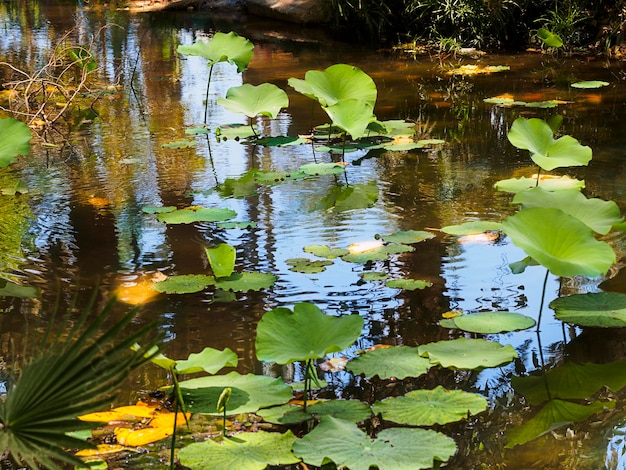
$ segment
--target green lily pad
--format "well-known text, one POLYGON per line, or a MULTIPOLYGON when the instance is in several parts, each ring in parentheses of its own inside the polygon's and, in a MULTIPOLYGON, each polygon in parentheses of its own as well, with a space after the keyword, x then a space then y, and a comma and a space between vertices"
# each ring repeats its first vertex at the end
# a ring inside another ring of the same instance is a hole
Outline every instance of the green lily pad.
POLYGON ((377 376, 381 379, 388 379, 392 378, 403 379, 407 377, 418 377, 426 373, 432 365, 428 359, 420 356, 417 348, 405 346, 383 348, 367 351, 359 357, 349 362, 346 369, 356 374, 362 374, 367 377, 372 377, 377 376))
POLYGON ((525 272, 526 268, 530 266, 537 266, 540 264, 530 257, 527 257, 522 260, 510 263, 509 266, 510 269, 513 274, 520 274, 525 272))
POLYGON ((403 244, 409 244, 418 243, 422 241, 434 238, 435 235, 429 232, 423 231, 407 230, 409 231, 399 231, 393 234, 380 236, 380 238, 386 242, 398 243, 403 244))
POLYGON ((313 163, 307 164, 301 166, 299 170, 303 172, 307 175, 312 176, 316 176, 332 174, 341 174, 345 172, 345 168, 343 165, 336 163, 313 163))
POLYGON ((142 212, 149 214, 156 214, 163 213, 172 212, 176 210, 176 206, 164 206, 166 207, 158 206, 146 206, 142 207, 142 212))
POLYGON ((563 46, 563 41, 559 36, 544 28, 538 28, 536 35, 546 46, 558 48, 563 46))
POLYGON ((408 245, 398 244, 391 244, 387 245, 383 245, 377 248, 361 253, 349 254, 341 257, 345 262, 362 263, 366 263, 370 261, 383 260, 387 259, 392 254, 396 254, 410 252, 414 251, 414 247, 408 245))
POLYGON ((240 140, 249 138, 255 136, 255 133, 251 126, 249 125, 237 123, 228 124, 220 125, 216 130, 216 134, 219 139, 224 140, 240 140))
POLYGON ((518 427, 511 429, 506 432, 507 441, 506 448, 510 448, 527 443, 555 429, 565 426, 574 422, 584 421, 596 414, 601 412, 606 408, 615 408, 615 402, 603 402, 597 401, 584 405, 556 399, 550 401, 532 418, 528 420, 518 427))
POLYGON ((30 152, 30 142, 32 135, 28 126, 22 122, 12 118, 0 119, 0 168, 4 168, 13 162, 17 156, 26 155, 30 152))
POLYGON ((251 118, 260 115, 264 115, 273 119, 276 118, 281 109, 288 107, 289 101, 286 93, 275 85, 270 83, 264 83, 257 86, 246 83, 240 86, 232 87, 228 89, 225 98, 218 96, 217 104, 232 112, 243 114, 251 118))
POLYGON ((208 469, 217 470, 263 470, 269 465, 287 465, 299 462, 298 458, 291 452, 291 447, 296 441, 296 437, 289 430, 284 434, 257 431, 259 432, 240 433, 219 443, 211 440, 191 444, 179 450, 177 455, 182 465, 193 470, 204 470, 208 469))
POLYGON ((326 266, 332 265, 334 263, 332 261, 322 260, 313 260, 306 258, 293 258, 285 260, 286 264, 291 266, 290 270, 296 272, 310 274, 322 272, 326 270, 326 266))
POLYGON ((460 236, 500 230, 502 227, 500 222, 484 221, 472 221, 460 224, 441 227, 441 231, 448 234, 460 236))
POLYGON ((301 179, 307 176, 305 172, 299 171, 285 172, 280 172, 258 171, 255 175, 255 180, 261 183, 266 185, 277 184, 285 181, 301 179))
POLYGON ((0 279, 0 297, 7 297, 30 298, 34 298, 38 297, 39 293, 38 289, 34 287, 28 286, 22 286, 9 281, 0 279))
POLYGON ((270 273, 250 272, 243 272, 239 273, 235 273, 230 276, 217 279, 215 282, 215 287, 225 291, 242 292, 253 291, 257 291, 270 288, 276 282, 277 278, 274 274, 270 273))
POLYGON ((195 147, 196 143, 195 140, 176 140, 178 141, 174 141, 167 143, 162 144, 161 148, 176 149, 181 149, 195 147))
POLYGON ((492 334, 523 330, 535 326, 535 320, 527 316, 515 313, 503 311, 497 312, 484 312, 458 316, 450 320, 454 323, 455 327, 465 331, 484 334, 492 334))
POLYGON ((206 208, 197 206, 187 207, 188 208, 179 209, 169 212, 162 212, 157 215, 157 219, 161 222, 172 224, 187 224, 197 222, 216 222, 223 221, 234 218, 237 213, 233 210, 225 208, 206 208))
POLYGON ((271 137, 264 137, 258 139, 254 142, 259 145, 263 145, 271 147, 280 147, 293 146, 305 144, 310 143, 307 139, 299 137, 291 136, 275 136, 271 137))
POLYGON ((307 406, 307 410, 305 413, 302 407, 289 404, 260 410, 256 413, 263 418, 266 422, 285 425, 303 422, 313 417, 320 418, 323 416, 331 416, 335 418, 355 423, 364 421, 370 418, 372 413, 369 405, 357 400, 329 400, 312 404, 307 406))
POLYGON ((367 184, 359 184, 333 187, 327 195, 314 205, 314 210, 331 210, 337 212, 349 210, 363 209, 368 208, 373 206, 377 200, 379 190, 378 186, 374 181, 367 184))
POLYGON ((382 281, 387 280, 389 276, 387 272, 383 272, 367 271, 369 272, 364 272, 359 274, 359 277, 365 281, 382 281))
POLYGON ((565 189, 557 191, 547 191, 541 185, 530 190, 517 193, 511 203, 516 204, 521 204, 523 208, 534 207, 549 207, 559 209, 568 214, 574 216, 596 232, 605 235, 610 231, 613 225, 621 223, 624 219, 620 216, 620 209, 614 201, 606 201, 596 198, 587 198, 579 191, 575 189, 565 189))
POLYGON ((215 374, 225 367, 236 367, 238 363, 238 356, 231 349, 227 348, 221 351, 213 348, 206 347, 199 353, 191 353, 186 360, 180 360, 176 361, 175 369, 178 374, 191 374, 201 372, 206 372, 210 374, 215 374))
MULTIPOLYGON (((495 183, 494 188, 499 191, 515 193, 531 189, 537 186, 537 178, 530 178, 522 177, 520 178, 515 178, 502 180, 495 183)), ((542 179, 539 185, 544 189, 550 191, 555 191, 567 189, 575 189, 580 190, 585 187, 585 182, 580 180, 575 179, 568 176, 563 176, 556 178, 542 179)))
POLYGON ((587 89, 594 89, 604 87, 609 85, 609 83, 604 81, 592 80, 588 81, 582 81, 573 83, 570 85, 574 88, 587 89))
POLYGON ((223 243, 211 248, 205 248, 205 252, 213 273, 216 278, 221 278, 230 276, 234 270, 236 255, 236 251, 234 247, 225 243, 223 243))
POLYGON ((169 294, 182 294, 200 292, 210 285, 215 284, 215 280, 212 276, 204 275, 177 275, 168 277, 166 280, 154 283, 151 287, 158 292, 169 294))
POLYGON ((185 134, 192 135, 205 135, 209 133, 209 131, 208 127, 194 127, 185 129, 185 134))
POLYGON ((415 426, 431 426, 435 424, 445 424, 455 422, 467 418, 469 414, 475 415, 485 410, 488 404, 485 398, 480 395, 459 390, 446 390, 441 385, 432 390, 417 390, 410 392, 403 396, 395 397, 376 402, 372 407, 375 414, 381 414, 384 420, 415 426))
POLYGON ((236 372, 231 372, 224 375, 205 376, 184 381, 179 383, 188 411, 194 413, 213 415, 221 415, 217 410, 217 404, 222 391, 227 387, 232 388, 232 394, 229 403, 227 414, 232 415, 244 413, 254 413, 260 409, 286 403, 293 397, 292 389, 279 378, 251 374, 243 375, 236 372))
POLYGON ((213 65, 220 62, 228 62, 236 66, 238 73, 242 72, 248 66, 253 54, 254 45, 248 40, 240 36, 233 32, 226 33, 216 32, 209 42, 199 40, 192 45, 181 45, 177 47, 177 52, 184 55, 195 56, 199 56, 208 60, 209 65, 213 65))
POLYGON ((286 308, 279 307, 264 314, 257 326, 257 334, 255 343, 257 358, 261 361, 275 362, 279 364, 286 364, 297 361, 321 358, 329 353, 342 351, 352 344, 360 335, 364 322, 363 318, 357 315, 349 315, 341 317, 335 317, 324 314, 318 307, 311 303, 303 302, 295 305, 293 312, 286 308))
POLYGON ((523 249, 526 253, 556 276, 566 277, 580 275, 593 277, 607 272, 610 267, 615 263, 616 256, 612 248, 605 242, 596 240, 591 229, 578 219, 558 209, 537 207, 520 210, 517 214, 507 218, 502 224, 503 231, 509 236, 514 244, 523 249))
POLYGON ((316 256, 325 258, 330 259, 334 259, 340 257, 349 253, 349 250, 344 249, 340 248, 331 248, 326 245, 310 245, 304 247, 303 250, 316 256))
POLYGON ((432 364, 440 364, 442 367, 460 369, 466 369, 470 370, 482 368, 494 367, 511 361, 518 356, 514 348, 510 345, 504 346, 496 342, 487 341, 482 339, 475 339, 459 338, 452 340, 447 340, 420 345, 418 349, 421 356, 428 357, 432 364))
POLYGON ((395 279, 387 281, 385 285, 390 288, 398 288, 406 290, 412 290, 423 289, 432 286, 432 283, 428 281, 411 279, 395 279))
POLYGON ((292 447, 294 454, 308 464, 320 467, 331 460, 339 468, 349 468, 353 470, 368 470, 373 467, 383 470, 411 470, 432 468, 434 461, 445 462, 456 452, 456 445, 452 439, 436 431, 420 429, 394 428, 382 430, 376 439, 372 439, 352 423, 325 416, 315 428, 301 439, 295 442, 292 447))
POLYGON ((556 312, 555 317, 558 319, 567 323, 590 327, 600 327, 607 328, 614 327, 619 328, 626 327, 626 294, 615 292, 599 292, 595 293, 575 294, 558 298, 552 301, 549 306, 556 312))

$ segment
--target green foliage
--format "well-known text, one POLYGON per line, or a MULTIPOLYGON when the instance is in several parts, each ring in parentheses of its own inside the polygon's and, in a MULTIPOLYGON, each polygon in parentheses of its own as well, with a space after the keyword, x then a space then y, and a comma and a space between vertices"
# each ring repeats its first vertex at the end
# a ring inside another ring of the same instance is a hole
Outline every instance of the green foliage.
POLYGON ((531 318, 520 314, 509 312, 500 311, 498 312, 484 312, 458 316, 447 320, 452 328, 457 328, 468 332, 486 334, 492 334, 522 330, 530 328, 535 325, 535 321, 531 318))
POLYGON ((173 211, 163 212, 158 213, 157 218, 160 222, 171 224, 187 224, 197 222, 213 222, 222 221, 234 218, 236 216, 236 212, 230 209, 224 208, 207 208, 196 206, 181 209, 177 209, 173 211))
POLYGON ((381 348, 366 352, 359 357, 349 362, 346 368, 356 374, 362 374, 366 377, 372 377, 377 376, 381 379, 387 379, 392 378, 403 379, 407 377, 418 377, 426 373, 432 365, 428 359, 420 356, 417 348, 405 346, 381 348))
POLYGON ((591 327, 600 327, 604 328, 611 327, 621 328, 626 327, 626 294, 615 292, 596 292, 598 293, 575 294, 568 296, 557 298, 550 303, 550 307, 556 312, 556 318, 567 323, 591 327))
POLYGON ((275 85, 269 83, 265 83, 257 86, 246 84, 236 87, 229 88, 225 98, 218 97, 217 103, 230 111, 237 113, 241 113, 251 118, 259 115, 263 115, 272 118, 276 118, 281 109, 288 106, 289 101, 286 93, 275 85))
POLYGON ((248 40, 240 36, 233 32, 226 33, 216 32, 211 40, 207 42, 199 40, 191 46, 182 45, 178 46, 177 51, 181 54, 191 56, 199 56, 207 59, 210 66, 220 62, 227 62, 236 66, 239 73, 246 69, 253 55, 253 44, 248 40))
POLYGON ((429 358, 431 364, 438 364, 444 367, 459 369, 475 369, 485 367, 494 367, 511 361, 518 356, 515 350, 511 345, 503 346, 496 342, 487 341, 482 339, 476 339, 458 338, 458 339, 446 341, 440 341, 419 346, 418 350, 421 356, 429 358))
POLYGON ((30 141, 32 137, 30 129, 23 123, 12 118, 0 119, 0 168, 6 167, 15 160, 16 156, 23 156, 28 154, 30 150, 30 141))

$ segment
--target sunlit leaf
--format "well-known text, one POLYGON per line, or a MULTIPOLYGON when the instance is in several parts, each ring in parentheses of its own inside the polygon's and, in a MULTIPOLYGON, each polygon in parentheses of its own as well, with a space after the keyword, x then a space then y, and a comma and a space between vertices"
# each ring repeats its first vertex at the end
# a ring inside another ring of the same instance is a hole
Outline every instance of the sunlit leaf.
POLYGON ((231 124, 224 124, 219 126, 216 130, 216 135, 219 140, 225 141, 229 139, 239 141, 237 140, 246 139, 255 136, 255 133, 251 126, 249 125, 238 123, 231 124))
POLYGON ((225 367, 236 367, 238 362, 238 357, 231 349, 227 348, 223 350, 217 350, 206 346, 200 353, 191 353, 186 360, 180 360, 176 361, 175 371, 179 374, 191 374, 199 372, 206 372, 210 374, 215 374, 225 367))
POLYGON ((205 248, 205 252, 212 270, 216 278, 228 277, 233 273, 235 264, 236 254, 235 248, 225 243, 223 243, 211 248, 205 248))
POLYGON ((209 129, 206 127, 191 127, 193 128, 189 128, 185 129, 185 134, 192 135, 204 135, 209 133, 209 129))
POLYGON ((153 284, 152 288, 158 292, 169 294, 181 294, 199 292, 203 290, 210 285, 216 284, 215 278, 207 275, 178 275, 168 277, 166 280, 159 282, 153 284))
POLYGON ((399 231, 389 235, 384 235, 380 237, 386 242, 389 242, 405 244, 409 244, 418 243, 422 241, 434 238, 435 235, 429 232, 423 231, 407 230, 409 231, 399 231))
POLYGON ((319 364, 320 369, 325 372, 337 372, 345 370, 345 367, 348 361, 347 357, 332 357, 319 364))
POLYGON ((389 275, 389 274, 385 272, 380 272, 368 271, 359 274, 359 277, 365 281, 383 281, 388 279, 389 275))
POLYGON ((310 245, 304 247, 303 250, 316 256, 325 258, 330 259, 334 259, 342 256, 349 253, 349 251, 345 249, 339 248, 332 248, 325 245, 310 245))
POLYGON ((515 313, 503 311, 497 312, 485 312, 463 315, 454 317, 452 321, 455 327, 465 331, 484 334, 491 334, 523 330, 535 326, 535 320, 527 316, 515 313))
POLYGON ((251 291, 257 291, 270 288, 276 282, 277 278, 274 274, 270 273, 252 272, 243 272, 239 273, 235 273, 228 277, 219 278, 215 282, 215 286, 226 291, 242 292, 251 291))
POLYGON ((6 167, 15 160, 16 156, 24 156, 28 154, 30 150, 30 142, 32 135, 30 130, 27 125, 12 118, 0 119, 0 168, 6 167))
POLYGON ((125 446, 118 444, 98 444, 95 449, 86 449, 76 452, 75 456, 82 457, 86 457, 101 456, 113 454, 129 450, 129 448, 125 446))
POLYGON ((356 374, 362 374, 367 377, 372 377, 377 376, 381 379, 388 379, 393 377, 399 379, 403 379, 407 377, 418 377, 426 373, 432 365, 428 359, 420 356, 417 348, 404 346, 371 350, 366 352, 359 357, 349 362, 347 369, 356 374))
POLYGON ((268 466, 287 465, 299 462, 298 458, 293 455, 291 448, 296 438, 289 430, 284 434, 257 431, 259 432, 240 433, 219 443, 211 440, 191 444, 179 450, 177 455, 182 465, 192 470, 204 470, 208 469, 215 470, 263 470, 268 466))
POLYGON ((471 221, 460 224, 441 227, 442 232, 453 235, 468 235, 485 232, 501 230, 501 222, 483 221, 471 221))
POLYGON ((515 350, 511 345, 503 346, 496 342, 487 341, 482 339, 475 339, 459 338, 452 340, 447 340, 420 345, 418 349, 421 356, 428 357, 432 364, 439 364, 443 367, 469 370, 483 368, 494 367, 511 361, 518 356, 515 350))
POLYGON ((591 292, 583 294, 576 294, 560 297, 554 300, 550 303, 550 307, 555 311, 556 318, 567 323, 590 327, 599 327, 608 328, 612 327, 621 328, 626 327, 626 294, 617 292, 591 292))
POLYGON ((359 242, 354 243, 349 246, 349 254, 359 254, 378 250, 384 246, 384 242, 379 239, 375 240, 370 240, 359 242))
POLYGON ((563 46, 563 41, 559 36, 544 28, 539 28, 537 31, 537 36, 546 46, 558 48, 563 46))
POLYGON ((149 214, 156 214, 163 213, 172 212, 176 210, 176 206, 164 206, 166 207, 158 206, 146 206, 142 207, 142 212, 149 214))
POLYGON ((312 176, 316 176, 332 174, 341 174, 345 172, 345 168, 343 165, 336 163, 313 163, 309 164, 301 165, 300 170, 306 174, 312 176))
MULTIPOLYGON (((565 189, 575 189, 580 190, 585 187, 585 182, 566 176, 547 178, 548 174, 540 178, 539 185, 546 190, 551 191, 555 191, 565 189)), ((525 177, 502 180, 495 183, 494 188, 499 191, 515 193, 533 188, 537 186, 537 176, 530 178, 525 177)))
POLYGON ((326 415, 312 431, 293 444, 293 452, 307 463, 319 467, 331 460, 339 468, 349 468, 353 470, 369 470, 372 466, 381 470, 411 470, 432 468, 434 461, 446 462, 456 451, 456 445, 451 438, 432 430, 401 428, 390 428, 379 432, 376 439, 372 439, 354 424, 347 421, 339 420, 326 415))
POLYGON ((311 303, 303 302, 295 305, 293 311, 280 307, 272 310, 264 314, 257 327, 257 334, 255 343, 257 358, 261 361, 275 362, 279 364, 286 364, 296 361, 321 358, 332 352, 340 352, 352 344, 360 335, 364 322, 363 318, 357 315, 350 315, 339 317, 335 317, 324 314, 318 307, 311 303))
POLYGON ((381 414, 384 420, 415 426, 431 426, 435 424, 445 424, 462 420, 470 414, 475 415, 487 409, 487 400, 480 395, 459 390, 446 390, 441 385, 432 390, 417 390, 410 392, 403 396, 389 398, 375 403, 372 408, 375 414, 381 414))
POLYGON ((587 89, 591 89, 600 88, 606 86, 610 85, 609 84, 608 82, 595 80, 591 80, 589 81, 583 81, 572 83, 571 86, 575 88, 587 89))
POLYGON ((240 36, 233 32, 226 33, 216 32, 210 41, 199 40, 192 45, 181 45, 177 47, 177 52, 184 55, 195 56, 199 56, 207 59, 210 65, 221 62, 228 62, 237 66, 237 70, 240 74, 247 67, 253 55, 253 44, 248 40, 240 36))
POLYGON ((423 289, 432 286, 432 283, 428 281, 411 279, 394 279, 386 282, 385 285, 390 288, 398 288, 406 290, 412 290, 423 289))
POLYGON ((370 261, 383 260, 387 259, 392 254, 397 254, 411 252, 416 249, 412 246, 400 244, 381 245, 380 247, 359 253, 351 253, 342 257, 343 261, 358 263, 366 263, 370 261))
POLYGON ((354 139, 358 139, 366 134, 366 130, 369 124, 376 121, 376 117, 373 113, 373 107, 370 103, 357 99, 348 99, 338 101, 332 105, 323 108, 331 119, 334 125, 339 127, 344 130, 354 139))
POLYGON ((280 183, 284 181, 296 180, 301 179, 307 176, 306 172, 299 170, 295 171, 286 172, 261 171, 257 171, 255 174, 255 180, 260 183, 268 185, 280 183))
POLYGON ((276 118, 281 109, 288 107, 289 101, 286 93, 275 85, 270 83, 264 83, 257 86, 246 83, 240 86, 232 87, 228 89, 225 98, 221 97, 217 97, 217 103, 232 112, 241 113, 251 118, 260 115, 276 118))
POLYGON ((233 210, 225 208, 207 208, 195 206, 184 208, 169 212, 159 213, 156 218, 161 222, 172 224, 185 224, 197 222, 215 222, 222 221, 234 218, 237 213, 233 210))

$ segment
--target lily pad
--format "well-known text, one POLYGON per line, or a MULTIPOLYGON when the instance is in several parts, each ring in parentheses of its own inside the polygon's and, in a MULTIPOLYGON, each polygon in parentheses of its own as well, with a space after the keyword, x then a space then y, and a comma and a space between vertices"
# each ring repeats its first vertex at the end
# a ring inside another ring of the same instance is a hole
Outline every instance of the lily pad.
POLYGON ((228 277, 232 274, 234 269, 236 256, 236 251, 234 247, 225 243, 223 243, 211 248, 205 248, 205 252, 213 273, 216 278, 228 277))
POLYGON ((325 245, 310 245, 304 247, 303 250, 316 256, 325 258, 330 259, 334 259, 340 257, 349 253, 349 250, 344 249, 340 248, 332 248, 325 245))
POLYGON ((233 32, 226 33, 216 32, 209 42, 200 40, 191 45, 181 45, 177 47, 177 52, 184 55, 195 56, 199 56, 208 60, 209 65, 213 65, 220 62, 228 62, 236 66, 238 73, 242 72, 248 66, 253 54, 254 45, 247 39, 240 36, 233 32))
POLYGON ((286 264, 291 266, 290 270, 296 272, 310 274, 322 272, 326 270, 326 266, 332 265, 334 263, 332 261, 322 260, 313 260, 306 258, 293 258, 285 260, 286 264))
MULTIPOLYGON (((560 176, 562 177, 542 178, 541 177, 539 185, 546 190, 553 191, 568 189, 575 189, 580 190, 585 187, 585 182, 580 180, 575 179, 568 176, 560 176)), ((522 177, 520 178, 515 178, 502 180, 495 183, 494 187, 496 190, 514 193, 531 189, 537 186, 537 178, 532 178, 522 177)))
POLYGON ((388 235, 384 235, 379 238, 383 239, 386 242, 390 242, 404 244, 409 244, 418 243, 422 241, 434 238, 435 235, 429 232, 423 231, 407 230, 409 231, 399 231, 393 234, 388 235))
POLYGON ((311 142, 305 138, 292 136, 274 136, 272 137, 265 137, 257 139, 255 143, 259 145, 263 145, 271 147, 281 147, 301 145, 311 142))
POLYGON ((471 221, 460 224, 441 227, 441 231, 448 234, 461 236, 492 231, 496 231, 501 230, 502 227, 500 222, 484 221, 471 221))
POLYGON ((6 167, 14 161, 17 156, 26 155, 30 152, 30 142, 32 135, 28 126, 22 122, 12 118, 0 119, 0 168, 6 167))
POLYGON ((314 205, 314 210, 331 210, 337 212, 349 210, 363 209, 368 208, 373 206, 377 200, 379 190, 378 186, 374 181, 367 184, 359 184, 333 187, 327 195, 314 205))
POLYGON ((410 392, 403 396, 389 398, 375 403, 372 408, 375 414, 381 414, 384 420, 415 426, 431 426, 435 424, 445 424, 455 422, 467 418, 469 414, 475 415, 487 409, 487 400, 480 395, 459 390, 446 390, 441 385, 432 390, 417 390, 410 392))
POLYGON ((203 127, 194 127, 185 129, 185 134, 192 135, 205 135, 209 133, 209 128, 207 127, 201 126, 203 127))
POLYGON ((216 288, 228 291, 240 292, 257 291, 270 288, 276 282, 277 278, 274 274, 270 273, 252 272, 242 272, 240 273, 235 273, 230 276, 217 279, 215 283, 216 288))
POLYGON ((565 277, 583 275, 593 277, 607 272, 610 267, 615 263, 616 255, 612 248, 605 242, 596 240, 591 229, 578 219, 558 209, 537 207, 520 210, 517 214, 507 218, 502 224, 503 230, 511 239, 515 245, 521 248, 530 256, 539 263, 550 270, 553 275, 565 277))
POLYGON ((257 86, 246 83, 240 86, 229 88, 225 98, 218 96, 217 104, 232 112, 243 114, 251 118, 260 115, 264 115, 273 119, 276 118, 281 109, 288 107, 289 101, 286 93, 275 85, 270 83, 264 83, 257 86))
POLYGON ((582 81, 573 83, 570 85, 574 88, 587 89, 594 89, 604 87, 609 85, 609 83, 604 81, 592 80, 588 81, 582 81))
POLYGON ((232 140, 240 140, 255 136, 255 133, 251 126, 249 125, 237 123, 228 124, 220 125, 216 130, 216 136, 223 141, 231 139, 232 140))
POLYGON ((345 168, 343 165, 336 163, 313 163, 307 164, 301 166, 299 170, 303 172, 307 175, 312 176, 316 176, 332 174, 341 174, 345 172, 345 168))
POLYGON ((339 468, 349 468, 353 470, 369 470, 371 466, 383 470, 411 470, 431 468, 435 461, 445 462, 456 452, 456 445, 452 439, 436 431, 420 429, 394 428, 382 430, 376 439, 372 439, 352 423, 325 415, 315 429, 293 444, 292 448, 295 455, 308 464, 320 467, 331 460, 339 468))
POLYGON ((169 294, 182 294, 200 292, 210 285, 215 284, 215 280, 212 276, 204 275, 177 275, 168 277, 166 280, 154 283, 151 288, 159 292, 169 294))
POLYGON ((287 465, 299 462, 298 458, 291 452, 291 447, 296 441, 296 437, 289 430, 284 434, 257 431, 259 432, 240 433, 219 443, 211 440, 191 444, 179 450, 177 455, 182 465, 193 470, 203 470, 207 469, 218 470, 263 470, 269 465, 287 465))
POLYGON ((598 292, 596 293, 575 294, 558 298, 552 301, 549 306, 556 312, 555 317, 558 319, 567 323, 590 327, 598 327, 607 328, 614 327, 621 328, 626 327, 626 294, 615 292, 598 292))
POLYGON ((412 290, 423 289, 432 286, 432 283, 428 281, 411 279, 395 279, 387 281, 385 285, 390 288, 398 288, 406 290, 412 290))
POLYGON ((276 184, 285 181, 301 179, 308 175, 304 172, 299 170, 298 171, 284 172, 278 172, 260 171, 256 172, 255 176, 255 180, 263 184, 276 184))
POLYGON ((197 222, 216 222, 223 221, 234 218, 237 213, 233 210, 225 208, 206 208, 198 206, 193 206, 169 212, 165 212, 157 214, 157 219, 161 222, 172 224, 187 224, 197 222))
POLYGON ((176 140, 178 141, 174 141, 167 143, 162 144, 161 148, 176 149, 181 149, 195 147, 196 143, 194 140, 176 140))
POLYGON ((220 351, 206 346, 200 353, 191 353, 186 360, 180 360, 176 361, 175 369, 178 374, 191 374, 201 372, 205 372, 211 374, 215 374, 225 367, 236 367, 238 362, 238 356, 231 349, 227 348, 220 351))
POLYGON ((432 365, 428 359, 420 356, 417 348, 405 346, 383 348, 367 351, 359 357, 349 362, 347 366, 348 370, 356 374, 362 374, 367 377, 372 377, 377 376, 381 379, 388 379, 392 378, 403 379, 407 377, 418 377, 426 373, 432 365))
POLYGON ((383 260, 387 259, 392 254, 396 254, 410 252, 414 251, 414 247, 408 245, 398 244, 391 244, 387 245, 381 245, 371 250, 359 253, 351 253, 342 257, 343 260, 347 262, 360 263, 366 263, 370 261, 383 260))
POLYGON ((421 356, 428 357, 432 364, 439 364, 443 367, 459 369, 466 369, 470 370, 482 368, 495 367, 511 361, 518 356, 514 348, 510 345, 504 346, 496 342, 487 341, 482 339, 475 339, 459 338, 452 340, 447 340, 420 345, 418 349, 421 356))
POLYGON ((367 271, 369 272, 364 272, 359 274, 359 277, 365 281, 382 281, 387 280, 389 276, 387 272, 367 271))
POLYGON ((497 312, 485 312, 463 315, 450 319, 456 327, 462 330, 475 333, 488 334, 492 334, 523 330, 535 326, 535 320, 527 316, 515 313, 503 311, 497 312))
POLYGON ((303 302, 295 305, 293 311, 286 308, 280 307, 265 313, 258 324, 255 344, 257 357, 261 361, 275 362, 279 364, 286 364, 297 361, 321 358, 329 353, 342 351, 351 345, 360 335, 364 322, 363 318, 357 315, 349 315, 341 317, 335 317, 324 314, 318 307, 311 303, 303 302))
POLYGON ((370 406, 358 400, 327 400, 308 405, 305 413, 302 407, 293 405, 284 405, 260 410, 256 413, 263 418, 266 422, 285 425, 303 422, 313 417, 320 418, 323 416, 331 416, 335 418, 355 423, 364 421, 370 418, 372 414, 370 406))
POLYGON ((142 212, 149 214, 156 214, 163 213, 172 212, 176 210, 176 206, 164 206, 166 207, 158 206, 146 206, 142 207, 142 212))

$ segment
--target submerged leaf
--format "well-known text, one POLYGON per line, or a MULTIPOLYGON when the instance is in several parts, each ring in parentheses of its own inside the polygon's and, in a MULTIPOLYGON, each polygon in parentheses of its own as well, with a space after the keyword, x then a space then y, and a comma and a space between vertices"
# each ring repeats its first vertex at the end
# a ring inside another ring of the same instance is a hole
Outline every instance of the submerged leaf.
POLYGON ((236 255, 236 251, 234 247, 225 243, 223 243, 211 248, 205 248, 205 252, 212 270, 216 278, 221 278, 230 276, 234 270, 236 255))
POLYGON ((600 88, 606 86, 610 85, 609 84, 608 82, 595 80, 592 80, 588 81, 583 81, 572 83, 571 85, 573 88, 590 89, 600 88))
POLYGON ((523 330, 535 326, 535 320, 527 316, 515 313, 503 311, 497 312, 484 312, 457 316, 450 319, 455 327, 465 331, 484 334, 491 334, 515 331, 523 330))
POLYGON ((215 282, 215 286, 226 291, 242 292, 251 291, 257 291, 270 288, 276 282, 277 278, 274 274, 270 273, 250 272, 243 272, 239 273, 235 273, 230 276, 217 279, 215 282))
POLYGON ((423 289, 432 286, 432 283, 428 281, 411 279, 395 279, 387 281, 385 285, 390 288, 398 288, 406 290, 412 290, 423 289))

